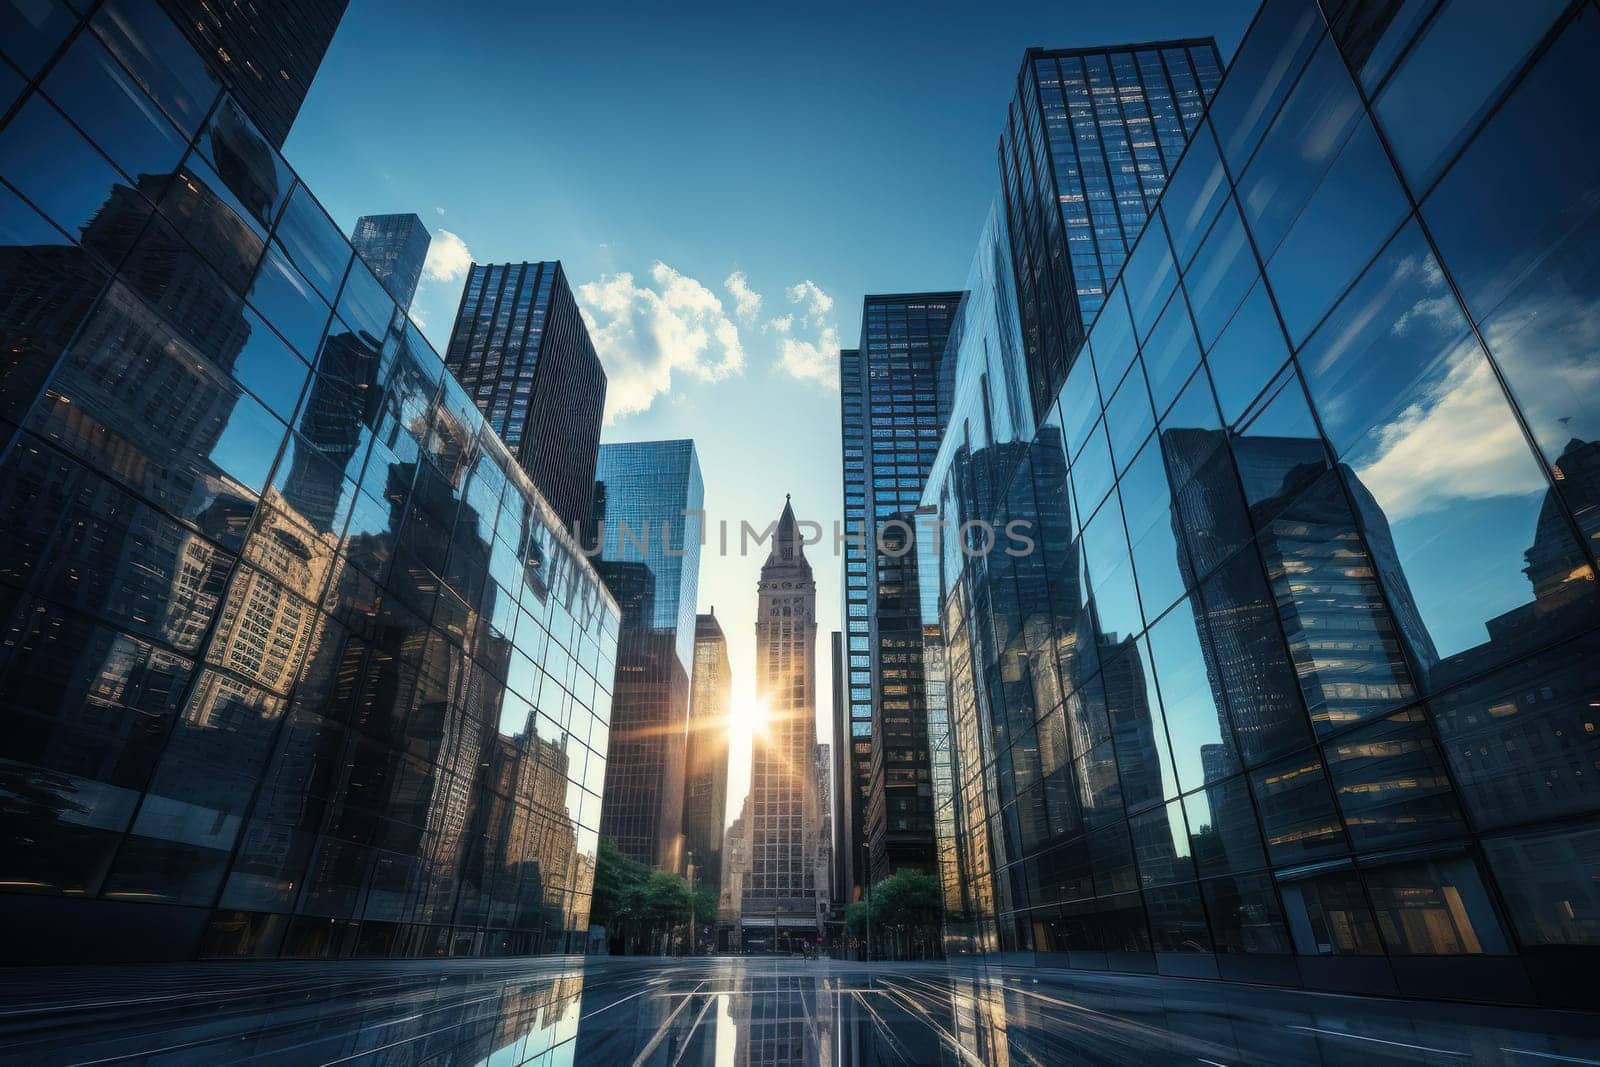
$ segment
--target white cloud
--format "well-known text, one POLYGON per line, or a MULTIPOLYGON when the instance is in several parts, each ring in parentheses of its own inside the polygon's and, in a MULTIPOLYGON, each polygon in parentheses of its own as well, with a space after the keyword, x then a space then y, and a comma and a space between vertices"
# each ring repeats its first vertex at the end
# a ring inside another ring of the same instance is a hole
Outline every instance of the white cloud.
POLYGON ((779 369, 797 379, 813 381, 830 389, 837 388, 837 373, 840 344, 836 326, 829 324, 821 329, 813 342, 784 337, 779 340, 779 369))
POLYGON ((759 313, 763 300, 763 296, 751 289, 743 271, 733 271, 724 281, 724 287, 734 299, 736 314, 740 320, 747 323, 753 321, 759 313))
POLYGON ((472 254, 463 239, 451 231, 441 228, 436 231, 428 251, 423 270, 423 280, 431 282, 450 282, 465 277, 473 260, 472 254))
POLYGON ((686 375, 695 380, 712 383, 743 372, 745 356, 737 328, 717 294, 702 283, 658 261, 651 266, 649 284, 638 284, 631 271, 605 276, 577 287, 577 296, 592 339, 606 369, 608 380, 606 422, 649 409, 657 397, 671 392, 674 374, 686 375))
POLYGON ((791 303, 805 305, 803 311, 803 319, 809 323, 819 322, 822 316, 831 311, 834 305, 834 299, 812 281, 807 279, 788 288, 788 296, 791 303))
POLYGON ((811 280, 807 279, 789 287, 786 291, 789 302, 798 306, 798 311, 770 318, 762 329, 779 334, 777 367, 780 371, 798 380, 813 382, 830 389, 837 388, 839 337, 837 325, 829 316, 835 300, 811 280), (811 333, 809 337, 796 335, 796 325, 811 333))
POLYGON ((436 206, 434 209, 439 216, 443 216, 445 213, 445 209, 440 206, 436 206))

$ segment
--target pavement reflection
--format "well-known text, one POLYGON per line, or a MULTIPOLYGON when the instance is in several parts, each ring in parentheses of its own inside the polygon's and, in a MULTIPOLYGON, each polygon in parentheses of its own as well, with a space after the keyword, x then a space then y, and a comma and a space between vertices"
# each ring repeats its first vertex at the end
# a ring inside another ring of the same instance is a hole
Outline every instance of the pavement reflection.
POLYGON ((1473 1062, 1600 1064, 1600 1015, 1330 995, 1174 979, 961 964, 872 965, 781 959, 632 959, 588 959, 297 962, 19 970, 0 972, 0 1059, 7 1063, 271 1063, 717 1065, 1067 1064, 1071 1063, 1336 1064, 1473 1062))

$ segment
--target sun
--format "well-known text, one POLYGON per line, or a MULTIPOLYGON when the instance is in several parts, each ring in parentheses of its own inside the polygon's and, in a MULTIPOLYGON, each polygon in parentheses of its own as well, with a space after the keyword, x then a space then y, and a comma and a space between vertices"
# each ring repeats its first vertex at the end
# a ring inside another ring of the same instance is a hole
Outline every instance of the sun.
POLYGON ((752 698, 738 701, 733 705, 731 716, 736 728, 741 728, 753 736, 765 738, 768 732, 769 708, 766 700, 752 698))

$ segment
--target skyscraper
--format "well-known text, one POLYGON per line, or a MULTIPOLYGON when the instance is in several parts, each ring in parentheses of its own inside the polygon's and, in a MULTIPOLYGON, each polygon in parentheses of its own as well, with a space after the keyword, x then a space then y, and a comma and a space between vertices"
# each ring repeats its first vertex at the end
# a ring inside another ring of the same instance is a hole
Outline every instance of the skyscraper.
POLYGON ((1030 49, 1025 55, 998 148, 1002 190, 1018 286, 1027 371, 1036 418, 1060 388, 1070 363, 1193 131, 1221 76, 1221 59, 1212 38, 1090 49, 1030 49))
POLYGON ((409 309, 422 274, 431 240, 426 226, 418 216, 412 213, 363 216, 358 219, 352 234, 352 244, 371 270, 403 309, 409 309))
MULTIPOLYGON (((924 615, 940 619, 951 721, 951 785, 934 783, 963 890, 946 946, 1100 969, 1361 992, 1592 1007, 1600 903, 1589 875, 1600 852, 1595 650, 1600 647, 1593 481, 1584 469, 1600 429, 1587 324, 1599 299, 1594 115, 1600 16, 1593 5, 1469 9, 1444 4, 1430 20, 1395 6, 1268 0, 1201 116, 1175 108, 1189 141, 1155 203, 1142 170, 1103 187, 1101 206, 1116 205, 1120 269, 1107 273, 1090 224, 1055 320, 1032 266, 1035 234, 986 231, 966 308, 993 308, 972 324, 964 317, 956 352, 956 403, 924 495, 941 521, 1029 521, 1041 560, 944 551, 924 615), (1006 274, 990 265, 1008 257, 1035 296, 1006 300, 1006 274), (1011 400, 1024 366, 1033 418, 1018 420, 1011 400)), ((1131 89, 1111 60, 1113 95, 1093 96, 1096 63, 1051 60, 1062 100, 1060 136, 1080 130, 1068 67, 1086 77, 1091 98, 1126 116, 1131 89)), ((1058 91, 1039 73, 1019 107, 1041 96, 1042 116, 1058 91)), ((1160 137, 1128 144, 1173 166, 1160 137)), ((1047 224, 1056 196, 1020 196, 1047 224)), ((1153 86, 1139 55, 1140 94, 1156 114, 1153 86)))
MULTIPOLYGON (((198 53, 205 57, 275 150, 281 149, 344 14, 348 0, 252 0, 248 4, 207 2, 203 0, 161 0, 161 4, 198 53)), ((123 9, 137 23, 146 17, 134 14, 133 5, 119 2, 111 6, 123 9)))
POLYGON ((932 870, 934 850, 920 622, 916 593, 915 554, 907 532, 948 415, 951 383, 944 367, 944 349, 963 294, 955 292, 866 296, 860 349, 841 353, 841 430, 845 444, 844 484, 847 531, 864 535, 861 543, 847 542, 845 554, 845 625, 849 654, 849 720, 835 723, 836 737, 849 739, 848 810, 838 816, 851 828, 846 863, 852 879, 851 895, 868 875, 878 881, 901 867, 932 870))
POLYGON ((818 819, 815 710, 815 585, 791 504, 786 499, 758 585, 756 633, 756 699, 766 717, 754 735, 747 831, 750 836, 750 874, 740 910, 743 946, 778 951, 814 941, 821 931, 816 847, 818 819))
POLYGON ((593 475, 606 394, 606 378, 559 261, 472 266, 444 358, 491 426, 507 444, 569 530, 590 518, 593 475))
POLYGON ((713 611, 709 614, 696 615, 696 625, 684 794, 683 824, 686 847, 697 869, 696 882, 718 893, 720 887, 721 857, 725 832, 731 700, 731 672, 726 640, 713 611))
MULTIPOLYGON (((0 462, 0 794, 25 799, 0 811, 0 954, 9 962, 474 955, 569 951, 583 943, 596 852, 603 753, 618 611, 591 565, 432 349, 264 134, 260 102, 225 91, 250 49, 198 52, 157 4, 109 0, 79 20, 68 5, 38 5, 0 34, 0 52, 25 70, 0 128, 0 404, 11 436, 0 462)), ((227 5, 223 20, 253 19, 286 4, 227 5)), ((308 13, 310 27, 342 4, 308 13)))
POLYGON ((695 662, 697 593, 704 490, 693 440, 609 444, 601 447, 592 492, 592 538, 584 546, 600 554, 595 566, 623 608, 606 780, 609 792, 601 829, 625 855, 649 866, 678 872, 685 861, 683 837, 691 680, 695 662))

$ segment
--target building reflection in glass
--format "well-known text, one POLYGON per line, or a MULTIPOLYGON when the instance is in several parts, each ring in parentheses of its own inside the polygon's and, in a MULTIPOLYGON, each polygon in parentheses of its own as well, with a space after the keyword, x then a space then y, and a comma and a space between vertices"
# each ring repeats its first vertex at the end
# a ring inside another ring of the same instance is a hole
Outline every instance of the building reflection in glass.
POLYGON ((207 956, 493 955, 568 950, 586 930, 618 610, 578 551, 433 352, 305 188, 160 11, 103 6, 0 129, 0 376, 3 380, 0 537, 0 694, 8 724, 0 765, 5 790, 0 909, 24 936, 7 950, 17 959, 165 959, 207 956))
MULTIPOLYGON (((1368 112, 1357 89, 1450 61, 1405 21, 1328 25, 1314 4, 1266 3, 1144 230, 1035 426, 1017 423, 1016 381, 1028 364, 982 320, 954 332, 955 410, 922 504, 953 530, 970 521, 1030 520, 1038 546, 1031 558, 975 557, 950 538, 922 614, 940 620, 954 769, 939 793, 941 846, 960 871, 946 905, 949 951, 1016 952, 1071 966, 1357 990, 1562 1004, 1585 1002, 1573 983, 1595 951, 1600 901, 1582 874, 1595 859, 1599 734, 1594 721, 1596 435, 1582 431, 1593 377, 1577 370, 1594 277, 1575 248, 1593 260, 1594 152, 1571 164, 1542 145, 1546 122, 1575 134, 1583 51, 1600 41, 1600 20, 1588 8, 1542 23, 1553 44, 1542 53, 1508 30, 1495 62, 1527 76, 1494 114, 1405 109, 1391 87, 1368 112), (1518 226, 1476 215, 1486 186, 1516 200, 1518 226), (1443 140, 1466 148, 1451 166, 1425 165, 1420 145, 1443 140), (1383 156, 1377 128, 1396 146, 1402 174, 1383 156)), ((980 269, 1000 235, 986 228, 965 307, 1013 304, 1002 277, 980 269)))

